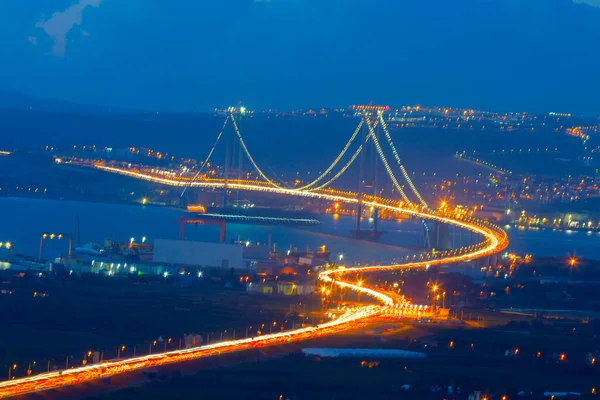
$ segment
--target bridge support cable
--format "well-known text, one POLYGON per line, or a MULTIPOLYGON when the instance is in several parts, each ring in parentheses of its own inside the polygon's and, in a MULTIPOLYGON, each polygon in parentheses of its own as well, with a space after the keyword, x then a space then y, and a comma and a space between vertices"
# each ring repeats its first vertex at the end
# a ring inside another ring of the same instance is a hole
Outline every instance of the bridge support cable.
POLYGON ((241 133, 235 120, 236 119, 231 116, 232 123, 235 131, 240 142, 241 146, 249 160, 255 169, 261 177, 274 187, 278 188, 282 188, 282 186, 276 183, 267 177, 258 166, 251 155, 242 137, 241 133))
POLYGON ((209 161, 217 146, 227 126, 230 116, 228 116, 225 120, 221 130, 217 137, 217 138, 213 146, 204 162, 196 174, 189 183, 189 184, 185 186, 180 196, 182 199, 186 191, 192 184, 200 175, 209 161))
POLYGON ((384 119, 383 117, 383 113, 379 111, 378 115, 378 119, 384 131, 389 144, 391 148, 398 165, 405 179, 412 191, 415 195, 421 204, 425 209, 429 208, 427 204, 418 191, 410 178, 405 168, 402 163, 399 155, 394 145, 390 134, 384 119))
MULTIPOLYGON (((336 180, 351 166, 358 156, 362 151, 366 142, 360 145, 359 147, 349 160, 341 170, 328 181, 316 187, 305 190, 308 191, 315 191, 324 188, 332 183, 336 180)), ((367 142, 370 138, 370 134, 367 138, 367 142)))
MULTIPOLYGON (((393 143, 392 139, 382 114, 380 111, 378 114, 378 119, 384 131, 390 147, 391 148, 397 163, 405 179, 412 191, 426 211, 429 208, 427 203, 422 197, 413 183, 408 174, 393 143)), ((422 219, 421 221, 423 226, 424 240, 425 247, 430 249, 434 247, 431 240, 431 231, 428 226, 426 221, 422 219)))
POLYGON ((414 208, 416 208, 414 204, 410 200, 402 188, 389 165, 384 153, 383 152, 380 144, 376 134, 375 134, 373 126, 367 118, 366 121, 368 127, 371 139, 372 139, 383 165, 388 175, 395 187, 398 191, 406 203, 414 208))
MULTIPOLYGON (((349 160, 339 172, 326 182, 318 186, 313 188, 307 189, 309 191, 313 191, 318 190, 324 188, 332 183, 336 180, 353 164, 356 159, 361 153, 367 144, 371 137, 370 131, 363 143, 359 146, 355 152, 349 160)), ((365 120, 364 118, 358 128, 359 129, 364 125, 365 120)))
MULTIPOLYGON (((301 190, 310 189, 326 177, 342 158, 348 150, 360 131, 364 123, 364 119, 362 119, 353 134, 340 153, 333 162, 320 176, 310 183, 304 186, 296 189, 301 190)), ((330 181, 330 183, 334 181, 330 181)))

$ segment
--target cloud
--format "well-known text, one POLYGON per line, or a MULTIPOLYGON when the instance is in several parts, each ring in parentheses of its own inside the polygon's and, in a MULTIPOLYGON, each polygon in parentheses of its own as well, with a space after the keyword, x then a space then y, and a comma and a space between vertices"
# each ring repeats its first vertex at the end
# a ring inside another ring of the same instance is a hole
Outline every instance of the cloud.
POLYGON ((28 39, 29 42, 35 46, 37 46, 38 42, 37 37, 33 36, 29 36, 28 39))
POLYGON ((579 4, 586 4, 595 7, 599 7, 600 9, 600 0, 573 0, 574 3, 579 4))
POLYGON ((79 0, 77 4, 72 5, 63 11, 53 13, 49 19, 40 21, 35 26, 41 29, 53 40, 54 44, 50 54, 57 56, 64 56, 66 47, 66 39, 67 35, 75 25, 80 26, 82 19, 82 13, 88 6, 99 7, 103 0, 79 0))

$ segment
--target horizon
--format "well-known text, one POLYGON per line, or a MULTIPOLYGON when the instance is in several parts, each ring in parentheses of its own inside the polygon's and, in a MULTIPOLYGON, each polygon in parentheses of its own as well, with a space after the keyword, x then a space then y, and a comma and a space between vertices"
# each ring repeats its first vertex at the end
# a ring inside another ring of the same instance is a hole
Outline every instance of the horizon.
MULTIPOLYGON (((106 113, 121 111, 129 113, 140 113, 199 114, 213 114, 227 109, 232 105, 210 107, 202 110, 169 110, 136 108, 132 107, 126 108, 108 104, 82 103, 75 102, 65 99, 53 97, 49 98, 30 96, 24 93, 11 90, 0 89, 0 95, 5 94, 18 96, 32 102, 54 102, 59 103, 64 106, 81 107, 93 107, 102 110, 106 113)), ((596 114, 589 114, 579 113, 574 110, 543 110, 538 112, 534 112, 527 110, 520 110, 512 109, 508 110, 490 109, 479 109, 468 106, 457 106, 449 105, 414 103, 416 104, 380 104, 388 106, 394 109, 399 109, 407 107, 411 108, 418 107, 457 110, 471 110, 482 113, 515 114, 548 115, 554 113, 569 113, 575 118, 600 118, 600 111, 596 114)), ((286 109, 274 107, 262 108, 254 108, 239 99, 230 104, 245 105, 249 111, 261 113, 291 113, 301 111, 315 111, 322 110, 331 111, 348 110, 355 104, 341 105, 309 106, 304 106, 286 109)), ((52 112, 72 112, 72 110, 55 110, 49 111, 42 108, 36 108, 32 106, 31 111, 52 112)), ((0 109, 7 110, 19 110, 24 108, 18 107, 8 107, 0 102, 0 109)), ((376 105, 379 103, 373 102, 363 102, 362 104, 372 104, 376 105)))

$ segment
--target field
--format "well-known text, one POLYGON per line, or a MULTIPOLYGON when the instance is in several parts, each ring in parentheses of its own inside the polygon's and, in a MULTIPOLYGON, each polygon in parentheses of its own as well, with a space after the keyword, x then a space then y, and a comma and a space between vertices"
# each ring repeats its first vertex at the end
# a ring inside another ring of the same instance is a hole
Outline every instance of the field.
POLYGON ((48 365, 64 368, 68 358, 69 365, 81 365, 85 354, 90 350, 103 352, 103 359, 117 358, 117 348, 125 346, 120 356, 133 356, 134 347, 137 355, 148 354, 151 345, 154 352, 177 348, 184 333, 202 334, 204 342, 245 336, 247 327, 250 335, 264 324, 268 329, 278 329, 283 323, 290 329, 294 323, 302 323, 294 312, 310 311, 315 305, 311 299, 306 309, 304 299, 295 298, 253 296, 246 294, 242 286, 225 287, 225 282, 208 282, 193 286, 179 286, 172 283, 146 283, 96 277, 79 277, 47 278, 27 275, 22 277, 6 270, 1 277, 3 294, 0 294, 0 317, 6 329, 0 330, 0 365, 19 365, 14 375, 23 376, 28 365, 35 363, 34 373, 47 369, 48 365), (160 336, 166 341, 154 343, 160 336))

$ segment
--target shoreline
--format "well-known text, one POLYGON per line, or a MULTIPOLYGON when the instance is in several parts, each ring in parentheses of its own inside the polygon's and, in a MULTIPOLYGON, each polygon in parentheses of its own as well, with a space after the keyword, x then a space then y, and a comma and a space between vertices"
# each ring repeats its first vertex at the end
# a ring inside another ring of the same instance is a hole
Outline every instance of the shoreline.
MULTIPOLYGON (((1 196, 0 201, 13 203, 4 210, 15 215, 14 220, 9 219, 5 223, 6 230, 0 233, 0 239, 17 243, 15 254, 26 255, 36 255, 33 242, 37 243, 37 236, 40 232, 53 231, 72 232, 75 239, 75 216, 82 215, 82 244, 90 242, 101 242, 104 237, 120 241, 143 234, 148 237, 175 239, 177 221, 173 218, 173 226, 165 225, 165 220, 170 219, 169 214, 186 213, 186 210, 170 205, 145 204, 122 201, 91 201, 66 198, 27 196, 1 196), (31 221, 15 218, 19 208, 38 210, 33 213, 45 212, 53 217, 38 223, 39 217, 31 216, 31 221), (89 208, 85 206, 124 206, 94 214, 90 209, 83 211, 75 208, 89 208), (156 210, 156 222, 148 224, 149 218, 142 217, 143 209, 156 210), (23 223, 28 227, 17 229, 21 234, 20 241, 11 234, 17 223, 23 223), (51 204, 48 211, 32 203, 42 202, 51 204), (98 233, 104 229, 111 232, 98 233), (61 210, 60 204, 68 212, 61 210), (126 228, 129 234, 123 234, 126 228), (114 218, 109 217, 112 211, 114 218), (161 209, 167 212, 161 214, 161 209), (39 228, 40 223, 45 226, 39 228), (100 225, 100 229, 93 228, 100 225), (56 207, 60 210, 51 210, 56 207)), ((347 257, 348 262, 359 263, 398 259, 413 251, 409 248, 386 243, 357 239, 350 236, 344 236, 286 225, 245 224, 231 223, 233 231, 256 230, 258 235, 263 235, 269 228, 279 229, 301 237, 293 241, 315 247, 318 237, 348 243, 325 243, 328 248, 347 257), (348 247, 355 251, 347 251, 348 247), (363 249, 358 250, 359 244, 363 249)), ((192 240, 209 241, 211 240, 200 237, 192 240)), ((327 226, 331 226, 328 221, 323 223, 327 226)))
MULTIPOLYGON (((594 241, 600 233, 595 235, 574 231, 570 232, 548 229, 527 229, 521 230, 513 228, 508 230, 510 240, 509 251, 532 254, 536 257, 542 258, 551 257, 564 257, 575 254, 585 259, 594 260, 600 260, 600 253, 590 241, 594 241), (555 243, 551 247, 540 251, 530 247, 532 243, 539 241, 540 234, 545 237, 546 242, 555 243), (571 242, 576 236, 585 240, 575 243, 571 242), (563 241, 571 238, 568 243, 563 241)), ((177 212, 185 213, 186 211, 170 205, 165 206, 150 204, 142 205, 141 203, 118 200, 109 201, 105 200, 92 200, 44 195, 40 196, 29 196, 1 195, 0 201, 17 201, 22 200, 26 202, 50 200, 59 203, 65 203, 116 206, 134 206, 157 209, 162 209, 177 212)), ((387 243, 374 242, 343 236, 288 226, 282 226, 289 231, 319 237, 331 239, 349 240, 366 245, 374 245, 382 249, 407 253, 419 252, 409 246, 399 246, 387 243)), ((0 232, 0 240, 14 242, 15 239, 10 232, 11 222, 5 222, 5 226, 9 228, 4 233, 0 232)), ((115 233, 104 236, 125 239, 126 237, 115 228, 115 233)), ((352 259, 372 261, 373 257, 363 256, 352 259)), ((265 227, 265 225, 239 224, 239 226, 260 226, 265 227)), ((35 247, 31 246, 29 253, 35 254, 35 247)), ((144 228, 133 228, 135 232, 144 228)), ((35 231, 32 227, 32 232, 39 233, 35 231)), ((72 216, 76 216, 75 210, 72 216)), ((398 257, 397 253, 394 257, 398 257)))

